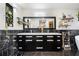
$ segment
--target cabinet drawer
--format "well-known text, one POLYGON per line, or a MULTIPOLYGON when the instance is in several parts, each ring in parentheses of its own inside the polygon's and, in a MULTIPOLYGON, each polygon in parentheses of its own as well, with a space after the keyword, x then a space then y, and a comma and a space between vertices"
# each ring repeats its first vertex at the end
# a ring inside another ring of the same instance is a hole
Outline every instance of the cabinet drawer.
POLYGON ((62 46, 62 43, 61 42, 57 42, 56 41, 55 46, 62 46))
POLYGON ((55 46, 54 43, 48 43, 44 46, 49 47, 54 47, 55 46))
POLYGON ((42 42, 35 42, 35 46, 43 46, 45 44, 42 42))
POLYGON ((25 46, 25 50, 28 51, 34 51, 35 50, 35 46, 34 43, 26 43, 25 46))
POLYGON ((55 47, 53 46, 46 46, 45 49, 47 51, 51 51, 55 50, 55 47))

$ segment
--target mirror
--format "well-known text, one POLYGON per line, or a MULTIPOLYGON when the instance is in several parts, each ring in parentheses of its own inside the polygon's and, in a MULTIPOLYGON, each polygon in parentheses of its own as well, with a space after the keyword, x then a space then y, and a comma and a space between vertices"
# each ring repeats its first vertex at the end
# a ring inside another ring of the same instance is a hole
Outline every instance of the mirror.
POLYGON ((27 25, 23 25, 24 28, 56 28, 56 17, 23 17, 23 21, 26 22, 27 22, 29 23, 28 27, 27 25))

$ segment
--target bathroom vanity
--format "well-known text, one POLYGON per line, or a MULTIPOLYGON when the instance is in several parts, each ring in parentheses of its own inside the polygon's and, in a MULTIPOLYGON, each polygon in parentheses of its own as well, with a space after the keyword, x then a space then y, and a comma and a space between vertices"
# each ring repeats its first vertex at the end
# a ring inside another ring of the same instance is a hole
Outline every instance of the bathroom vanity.
POLYGON ((17 48, 19 49, 17 50, 24 51, 54 51, 57 50, 55 51, 59 50, 57 51, 62 50, 62 34, 60 33, 19 33, 15 36, 14 37, 15 39, 18 44, 17 48))

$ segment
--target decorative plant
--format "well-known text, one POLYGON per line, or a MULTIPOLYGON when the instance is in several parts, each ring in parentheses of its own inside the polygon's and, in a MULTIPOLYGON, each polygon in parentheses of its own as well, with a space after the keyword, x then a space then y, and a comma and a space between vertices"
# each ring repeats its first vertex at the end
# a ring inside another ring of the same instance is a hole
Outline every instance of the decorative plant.
POLYGON ((78 20, 79 22, 79 10, 77 14, 78 20))
POLYGON ((6 13, 6 25, 9 27, 13 27, 13 8, 10 4, 6 3, 6 7, 4 8, 6 8, 5 13, 6 11, 5 15, 6 13))

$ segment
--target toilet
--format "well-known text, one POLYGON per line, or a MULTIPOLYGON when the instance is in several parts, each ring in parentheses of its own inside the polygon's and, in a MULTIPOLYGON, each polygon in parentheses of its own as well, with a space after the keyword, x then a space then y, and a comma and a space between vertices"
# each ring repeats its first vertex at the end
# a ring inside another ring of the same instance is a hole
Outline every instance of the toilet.
POLYGON ((75 37, 75 41, 78 49, 79 51, 79 35, 78 35, 76 36, 75 37))

